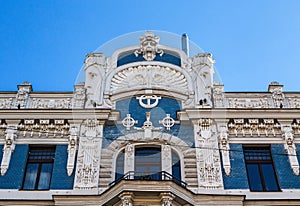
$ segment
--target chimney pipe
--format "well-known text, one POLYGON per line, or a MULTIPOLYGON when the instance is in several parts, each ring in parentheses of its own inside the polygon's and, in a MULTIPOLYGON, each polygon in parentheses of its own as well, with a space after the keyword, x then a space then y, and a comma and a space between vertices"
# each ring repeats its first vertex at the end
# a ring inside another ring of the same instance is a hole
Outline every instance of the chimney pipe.
POLYGON ((183 34, 182 35, 181 41, 182 45, 182 50, 187 54, 185 55, 189 56, 189 42, 188 35, 185 33, 183 34))

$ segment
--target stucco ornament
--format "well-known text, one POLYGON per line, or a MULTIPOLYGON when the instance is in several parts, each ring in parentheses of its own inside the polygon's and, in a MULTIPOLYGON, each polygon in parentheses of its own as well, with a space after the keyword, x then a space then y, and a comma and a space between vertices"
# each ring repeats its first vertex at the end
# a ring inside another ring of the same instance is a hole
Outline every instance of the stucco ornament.
POLYGON ((222 189, 223 187, 222 175, 221 170, 220 157, 217 137, 213 131, 212 119, 200 119, 194 124, 195 130, 195 140, 196 152, 197 166, 198 188, 201 189, 222 189))
POLYGON ((154 60, 154 57, 155 59, 157 52, 161 57, 163 54, 163 50, 159 49, 158 47, 159 41, 159 37, 154 35, 154 33, 150 31, 147 31, 144 36, 141 36, 140 39, 140 48, 134 52, 137 57, 140 54, 142 54, 145 60, 150 61, 154 60))
POLYGON ((171 130, 169 129, 174 126, 175 122, 177 124, 181 123, 179 121, 175 121, 170 115, 171 114, 166 114, 166 117, 159 121, 159 123, 163 125, 167 130, 171 130))
POLYGON ((283 107, 284 102, 285 98, 285 97, 282 91, 282 88, 275 88, 271 90, 273 102, 274 103, 274 107, 283 107))
MULTIPOLYGON (((167 173, 172 174, 172 155, 171 146, 167 144, 162 144, 161 147, 161 152, 162 152, 161 156, 162 164, 161 162, 162 167, 162 171, 169 172, 167 173)), ((162 177, 165 178, 167 177, 162 177)))
POLYGON ((77 161, 76 172, 75 176, 74 189, 79 189, 90 190, 98 188, 99 172, 100 168, 100 157, 101 153, 102 145, 103 125, 98 122, 97 120, 93 119, 87 119, 82 123, 80 131, 79 147, 77 161))
POLYGON ((175 197, 172 193, 170 193, 164 192, 166 193, 162 193, 160 194, 161 202, 161 206, 172 206, 172 203, 175 197))
POLYGON ((29 94, 31 91, 32 90, 31 83, 27 82, 25 82, 20 85, 18 85, 18 91, 16 97, 14 106, 18 108, 26 108, 27 106, 27 105, 29 98, 29 94))
POLYGON ((139 97, 137 97, 135 98, 139 100, 140 107, 141 105, 143 108, 147 108, 148 109, 156 107, 158 105, 159 101, 161 98, 160 96, 152 95, 143 95, 139 97), (143 101, 147 100, 146 101, 146 102, 143 101))
POLYGON ((121 206, 133 206, 133 193, 131 192, 126 192, 122 193, 119 197, 121 200, 121 206))
POLYGON ((131 127, 138 123, 138 121, 133 119, 130 114, 127 114, 126 116, 122 121, 123 126, 127 129, 125 130, 130 130, 131 127))
POLYGON ((294 137, 292 127, 289 125, 284 125, 286 126, 282 126, 283 137, 284 141, 284 147, 286 151, 288 154, 290 165, 292 169, 294 174, 298 176, 299 174, 299 163, 297 158, 296 147, 294 143, 294 137))
POLYGON ((229 150, 230 150, 228 138, 228 130, 227 125, 220 125, 219 128, 219 143, 221 151, 222 156, 223 166, 225 173, 227 176, 230 175, 231 168, 230 161, 229 150))
POLYGON ((75 159, 77 147, 78 137, 78 128, 75 126, 71 126, 70 129, 70 133, 68 141, 68 147, 67 152, 68 150, 67 170, 68 176, 72 176, 71 175, 73 172, 74 167, 75 163, 75 159))
POLYGON ((86 97, 86 89, 84 87, 84 83, 80 83, 76 85, 75 84, 74 90, 72 102, 72 108, 83 108, 84 106, 85 101, 86 97))
POLYGON ((143 128, 142 126, 141 128, 135 127, 136 130, 144 130, 144 138, 151 138, 152 136, 152 131, 158 130, 162 130, 162 127, 154 127, 151 121, 150 120, 150 112, 146 112, 146 120, 143 124, 143 128))
POLYGON ((3 155, 1 163, 1 175, 4 176, 6 172, 9 167, 10 162, 12 153, 14 151, 15 147, 15 139, 17 135, 17 127, 15 126, 10 126, 9 128, 8 126, 5 132, 5 144, 3 150, 3 155))

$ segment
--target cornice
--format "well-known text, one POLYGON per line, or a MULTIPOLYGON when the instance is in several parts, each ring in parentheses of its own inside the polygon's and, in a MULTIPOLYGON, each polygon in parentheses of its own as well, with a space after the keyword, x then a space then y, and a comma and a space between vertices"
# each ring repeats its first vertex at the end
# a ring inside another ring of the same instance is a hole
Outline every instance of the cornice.
POLYGON ((202 118, 222 119, 239 118, 263 118, 286 119, 292 119, 299 118, 300 113, 300 109, 214 109, 204 108, 201 108, 197 109, 187 109, 176 112, 179 119, 179 120, 184 121, 194 120, 202 118))
POLYGON ((21 110, 15 109, 0 109, 0 113, 1 119, 72 119, 77 120, 93 118, 97 119, 106 120, 114 120, 118 119, 119 115, 119 112, 115 110, 107 109, 19 109, 21 110))

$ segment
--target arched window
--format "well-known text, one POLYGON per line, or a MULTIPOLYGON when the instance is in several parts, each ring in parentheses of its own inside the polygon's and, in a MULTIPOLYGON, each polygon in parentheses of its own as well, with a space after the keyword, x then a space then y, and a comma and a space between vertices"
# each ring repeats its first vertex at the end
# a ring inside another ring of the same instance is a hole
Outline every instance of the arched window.
MULTIPOLYGON (((124 53, 126 54, 121 54, 118 58, 117 65, 118 67, 129 63, 137 62, 141 61, 145 61, 145 60, 142 55, 135 56, 135 54, 133 53, 124 53)), ((177 54, 173 54, 165 52, 162 56, 158 55, 157 54, 154 60, 155 61, 165 62, 168 63, 173 64, 179 66, 181 66, 181 62, 180 58, 177 54)))
POLYGON ((171 179, 178 184, 181 184, 181 168, 180 159, 177 153, 172 150, 172 158, 170 164, 172 168, 172 174, 168 174, 166 171, 162 171, 162 166, 161 147, 135 147, 134 166, 133 171, 129 171, 130 174, 124 175, 125 154, 123 150, 120 152, 116 160, 115 175, 115 181, 117 182, 123 179, 132 179, 155 180, 169 180, 171 179))

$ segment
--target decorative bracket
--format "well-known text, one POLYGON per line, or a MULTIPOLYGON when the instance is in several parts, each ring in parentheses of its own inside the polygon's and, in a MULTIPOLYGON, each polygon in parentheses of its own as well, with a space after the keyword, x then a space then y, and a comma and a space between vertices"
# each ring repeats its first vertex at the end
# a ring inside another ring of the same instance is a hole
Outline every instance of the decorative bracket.
POLYGON ((121 200, 121 206, 133 206, 133 198, 134 196, 132 192, 126 192, 122 193, 119 197, 121 200))
POLYGON ((75 161, 76 152, 78 145, 77 147, 78 137, 78 131, 77 127, 74 126, 70 128, 70 133, 68 147, 68 153, 67 170, 68 176, 71 176, 72 172, 73 173, 75 161))
POLYGON ((172 193, 164 192, 160 194, 161 204, 163 206, 172 206, 172 203, 175 198, 175 197, 172 193))
POLYGON ((15 127, 8 127, 5 132, 5 144, 3 150, 3 155, 1 165, 1 175, 4 176, 9 166, 11 158, 11 155, 15 148, 15 139, 17 135, 16 136, 17 128, 17 127, 13 126, 15 127))
POLYGON ((296 147, 294 143, 294 137, 292 131, 293 131, 291 126, 287 125, 283 126, 282 127, 283 136, 284 142, 284 147, 286 151, 288 154, 289 159, 290 163, 292 169, 294 174, 298 176, 299 174, 299 163, 297 157, 296 151, 296 147))
POLYGON ((166 114, 166 117, 159 121, 159 123, 163 125, 165 127, 166 127, 167 130, 171 130, 169 129, 175 125, 173 124, 177 124, 181 123, 179 121, 175 121, 171 116, 170 118, 170 114, 166 114))
POLYGON ((138 123, 138 121, 133 119, 130 114, 127 114, 127 115, 122 121, 123 126, 127 129, 125 130, 130 130, 131 127, 138 123))

